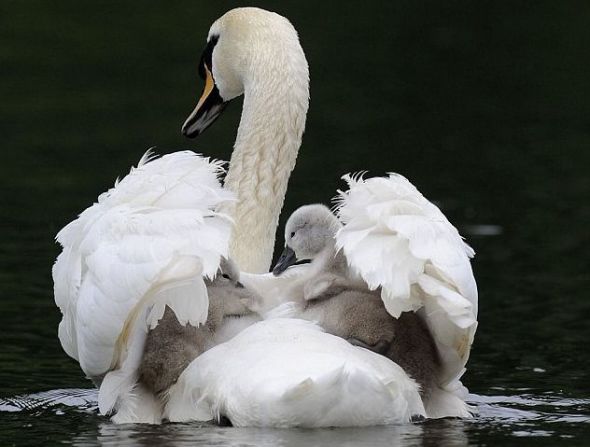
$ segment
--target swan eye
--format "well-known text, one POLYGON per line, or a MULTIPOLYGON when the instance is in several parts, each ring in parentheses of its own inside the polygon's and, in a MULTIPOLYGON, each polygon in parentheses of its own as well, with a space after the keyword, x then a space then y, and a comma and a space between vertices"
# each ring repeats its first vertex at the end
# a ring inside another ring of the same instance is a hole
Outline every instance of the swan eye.
POLYGON ((223 275, 222 273, 222 277, 229 280, 230 278, 230 276, 229 275, 224 273, 223 275))
POLYGON ((213 35, 207 43, 204 49, 198 67, 199 75, 204 81, 206 78, 206 69, 212 72, 212 55, 214 48, 217 43, 219 39, 219 35, 213 35))
POLYGON ((295 236, 295 232, 291 232, 290 237, 291 238, 293 238, 295 236))

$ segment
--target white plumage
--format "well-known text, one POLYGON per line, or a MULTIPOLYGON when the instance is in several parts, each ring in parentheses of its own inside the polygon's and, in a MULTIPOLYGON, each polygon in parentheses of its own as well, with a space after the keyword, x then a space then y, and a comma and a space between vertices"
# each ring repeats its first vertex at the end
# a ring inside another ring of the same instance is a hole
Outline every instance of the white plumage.
POLYGON ((388 176, 365 179, 361 177, 345 176, 350 190, 340 193, 338 215, 345 225, 336 236, 337 246, 343 250, 350 266, 374 289, 381 287, 381 296, 388 311, 395 317, 406 311, 418 311, 426 322, 437 344, 443 366, 438 382, 440 388, 425 405, 429 417, 457 416, 468 417, 469 413, 463 399, 466 393, 460 381, 466 364, 477 325, 477 289, 470 262, 474 252, 463 240, 456 229, 436 206, 430 202, 405 178, 395 173, 388 176))
MULTIPOLYGON (((208 299, 202 277, 216 274, 221 256, 227 255, 231 226, 229 218, 215 212, 216 208, 232 199, 232 194, 221 187, 218 177, 222 172, 221 164, 187 151, 168 155, 151 161, 147 153, 134 170, 113 188, 100 196, 97 202, 64 228, 56 238, 64 248, 53 268, 55 300, 63 315, 59 328, 59 337, 65 351, 79 362, 86 375, 98 381, 109 371, 120 368, 125 363, 128 345, 134 344, 140 356, 143 345, 131 334, 145 335, 148 325, 153 326, 162 315, 166 304, 172 308, 181 322, 197 325, 207 318, 208 299)), ((117 398, 101 391, 102 409, 107 412, 117 398)), ((133 367, 128 365, 125 377, 133 386, 133 367)), ((107 376, 103 384, 106 388, 118 387, 107 376)))
MULTIPOLYGON (((239 8, 229 12, 213 24, 208 37, 210 55, 202 59, 207 77, 205 94, 183 127, 186 134, 200 134, 216 117, 225 101, 247 92, 226 186, 237 198, 219 185, 220 164, 185 151, 148 162, 145 156, 138 167, 57 235, 63 249, 54 266, 55 301, 64 315, 58 333, 64 350, 79 362, 85 374, 102 384, 98 399, 103 414, 117 407, 116 422, 160 422, 161 403, 135 386, 146 330, 154 326, 168 304, 182 323, 197 324, 206 320, 208 300, 202 276, 212 276, 230 247, 239 265, 247 271, 259 271, 269 264, 279 212, 301 140, 309 98, 307 63, 294 29, 284 17, 255 8, 239 8), (220 207, 232 216, 236 224, 232 234, 230 219, 219 213, 220 207), (216 85, 218 97, 210 96, 216 85)), ((393 362, 325 333, 311 323, 277 318, 255 324, 234 338, 206 352, 192 363, 172 390, 166 411, 172 420, 200 420, 223 412, 237 425, 314 426, 370 425, 406 421, 416 413, 431 417, 469 416, 460 382, 477 324, 477 292, 469 261, 473 253, 442 213, 400 175, 364 180, 347 176, 350 190, 341 194, 339 216, 345 225, 336 238, 349 263, 371 288, 381 287, 384 304, 392 315, 417 308, 432 332, 444 363, 438 389, 423 408, 414 382, 393 362)), ((279 303, 282 291, 306 269, 302 266, 280 279, 269 275, 243 274, 242 282, 279 303)))
MULTIPOLYGON (((337 214, 344 225, 336 237, 336 246, 343 251, 353 272, 359 275, 371 289, 381 289, 381 296, 388 311, 396 317, 405 311, 418 311, 418 315, 424 319, 435 340, 442 364, 436 387, 424 403, 427 417, 471 417, 470 409, 464 401, 467 393, 460 380, 464 372, 477 326, 477 289, 470 262, 474 252, 463 240, 456 229, 436 206, 429 201, 403 176, 391 173, 388 177, 363 178, 359 176, 344 176, 350 189, 339 192, 337 214)), ((284 295, 291 283, 306 275, 307 265, 288 269, 282 276, 262 275, 242 275, 242 281, 262 296, 265 303, 278 303, 291 298, 284 295)))
POLYGON ((352 346, 344 340, 326 333, 318 326, 307 321, 291 318, 273 318, 252 325, 226 343, 216 346, 193 361, 171 389, 166 414, 171 421, 210 420, 220 414, 227 416, 235 426, 312 427, 381 425, 408 422, 412 416, 425 415, 417 384, 398 366, 386 358, 365 349, 352 346))

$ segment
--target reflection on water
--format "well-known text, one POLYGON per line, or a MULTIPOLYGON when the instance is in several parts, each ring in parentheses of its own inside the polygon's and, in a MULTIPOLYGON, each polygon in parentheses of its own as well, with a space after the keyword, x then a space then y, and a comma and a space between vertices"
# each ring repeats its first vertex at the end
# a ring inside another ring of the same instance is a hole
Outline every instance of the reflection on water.
POLYGON ((21 396, 0 400, 0 411, 11 412, 11 425, 21 424, 26 427, 30 438, 44 437, 49 426, 60 428, 63 441, 78 446, 146 446, 159 445, 184 446, 191 445, 214 446, 286 446, 316 445, 340 447, 365 445, 378 446, 465 446, 485 441, 490 436, 497 440, 502 438, 507 445, 510 439, 548 437, 552 439, 552 445, 559 445, 559 439, 565 440, 590 433, 590 399, 568 399, 550 394, 540 395, 523 394, 486 396, 471 394, 468 401, 476 408, 478 415, 472 420, 459 420, 455 419, 433 420, 415 424, 362 428, 306 429, 265 429, 220 427, 205 423, 166 424, 158 426, 130 424, 117 426, 96 414, 97 391, 93 389, 66 389, 21 396), (68 425, 72 421, 79 421, 74 430, 68 425))
POLYGON ((98 410, 98 393, 96 389, 59 389, 25 395, 9 396, 0 399, 0 412, 16 412, 39 409, 47 409, 52 407, 63 406, 78 410, 98 410))
MULTIPOLYGON (((394 445, 420 445, 419 440, 423 431, 421 427, 416 425, 383 427, 355 429, 319 429, 313 430, 291 429, 281 429, 227 428, 198 426, 189 424, 178 424, 148 429, 133 427, 120 427, 109 424, 102 424, 99 428, 99 433, 97 440, 99 445, 157 445, 160 441, 172 446, 198 445, 253 446, 272 447, 276 446, 297 447, 304 445, 341 446, 373 445, 377 446, 394 445)), ((73 445, 83 445, 90 440, 82 436, 73 440, 73 445)), ((448 444, 452 445, 466 445, 464 444, 448 444)))

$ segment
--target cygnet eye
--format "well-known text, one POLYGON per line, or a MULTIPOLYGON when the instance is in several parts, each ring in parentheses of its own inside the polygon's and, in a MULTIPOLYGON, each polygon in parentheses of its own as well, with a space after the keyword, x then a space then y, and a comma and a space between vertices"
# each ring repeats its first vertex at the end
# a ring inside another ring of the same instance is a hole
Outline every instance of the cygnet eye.
POLYGON ((295 232, 291 232, 290 236, 292 239, 295 235, 295 232))
POLYGON ((229 280, 230 278, 230 276, 229 275, 224 273, 223 275, 222 273, 222 277, 229 280))

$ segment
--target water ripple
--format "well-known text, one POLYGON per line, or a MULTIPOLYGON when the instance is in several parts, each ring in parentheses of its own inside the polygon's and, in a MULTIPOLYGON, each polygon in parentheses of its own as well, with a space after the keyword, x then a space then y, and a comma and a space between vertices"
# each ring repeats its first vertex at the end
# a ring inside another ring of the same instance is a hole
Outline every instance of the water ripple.
POLYGON ((459 446, 486 443, 486 436, 518 438, 558 438, 566 440, 588 431, 590 419, 590 399, 569 398, 553 394, 484 395, 470 394, 468 398, 469 403, 477 408, 478 416, 471 420, 446 419, 442 420, 429 420, 422 423, 382 427, 343 429, 291 430, 218 427, 212 424, 192 423, 155 426, 135 424, 115 425, 97 414, 97 391, 93 389, 58 389, 38 393, 0 398, 0 413, 14 415, 12 421, 32 433, 36 430, 46 434, 47 425, 63 424, 67 426, 64 436, 68 435, 67 442, 76 445, 155 445, 161 443, 173 445, 220 445, 293 446, 305 444, 337 446, 362 445, 399 445, 408 446, 421 445, 424 439, 436 439, 439 445, 459 446))

